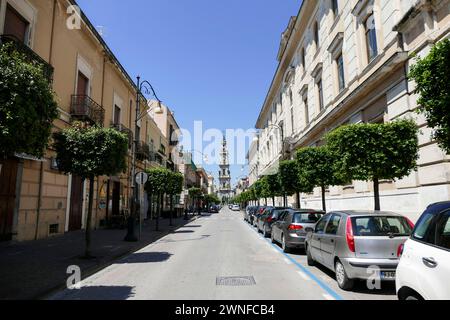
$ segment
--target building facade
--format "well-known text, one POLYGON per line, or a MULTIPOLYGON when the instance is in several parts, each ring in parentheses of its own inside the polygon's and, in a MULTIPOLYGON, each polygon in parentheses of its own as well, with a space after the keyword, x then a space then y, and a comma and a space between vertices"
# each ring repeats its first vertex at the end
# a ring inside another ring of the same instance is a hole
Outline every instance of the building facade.
MULTIPOLYGON (((42 64, 46 70, 50 70, 50 77, 59 107, 59 118, 53 122, 54 132, 70 126, 75 120, 114 128, 127 134, 129 138, 128 171, 114 177, 99 177, 95 182, 93 217, 92 225, 96 228, 104 226, 114 217, 128 215, 133 191, 131 185, 131 171, 133 140, 139 141, 136 151, 138 171, 154 165, 162 165, 168 156, 166 152, 160 155, 162 161, 155 161, 150 152, 151 139, 160 140, 161 133, 153 119, 145 118, 139 121, 138 133, 134 131, 135 108, 137 89, 135 83, 103 40, 101 36, 82 12, 78 23, 72 23, 79 17, 76 13, 77 3, 72 0, 0 0, 0 30, 1 44, 13 41, 21 51, 42 64)), ((7 221, 2 225, 0 239, 5 240, 35 240, 82 229, 86 226, 88 185, 78 177, 61 173, 57 167, 54 150, 50 147, 42 159, 35 159, 26 155, 18 155, 2 161, 0 176, 0 221, 7 221)), ((141 101, 142 112, 145 112, 146 101, 141 101)), ((168 142, 164 140, 162 144, 168 146, 168 142)), ((141 198, 144 191, 140 190, 141 198)))
MULTIPOLYGON (((255 126, 262 131, 258 142, 254 142, 249 156, 251 184, 258 177, 276 172, 280 160, 293 158, 295 151, 301 147, 322 145, 325 134, 343 124, 358 123, 383 123, 407 118, 415 120, 420 128, 420 157, 418 170, 403 179, 394 181, 381 181, 381 205, 383 210, 390 210, 405 214, 415 220, 429 203, 450 199, 450 158, 436 144, 423 116, 416 113, 417 97, 414 93, 414 84, 406 77, 413 62, 412 54, 423 56, 427 54, 433 44, 450 36, 450 2, 446 0, 304 0, 297 16, 290 19, 287 29, 283 34, 278 55, 279 65, 255 126)), ((327 201, 329 209, 374 209, 372 182, 355 181, 348 186, 330 186, 327 191, 327 201)), ((320 192, 316 189, 313 194, 302 195, 302 207, 321 208, 320 192)), ((276 203, 281 204, 283 199, 278 199, 276 203)), ((290 204, 294 204, 295 199, 290 199, 290 204)))

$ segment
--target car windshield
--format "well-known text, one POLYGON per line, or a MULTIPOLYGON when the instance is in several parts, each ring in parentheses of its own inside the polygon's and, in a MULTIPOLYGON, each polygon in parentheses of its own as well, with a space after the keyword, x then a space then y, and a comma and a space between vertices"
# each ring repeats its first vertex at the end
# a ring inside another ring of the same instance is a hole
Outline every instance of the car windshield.
POLYGON ((321 213, 313 212, 309 213, 305 213, 297 212, 299 213, 295 213, 293 217, 293 223, 317 223, 323 216, 323 214, 321 213))
POLYGON ((371 216, 369 217, 358 217, 352 218, 353 227, 353 231, 355 236, 407 236, 411 235, 412 231, 411 227, 408 222, 404 217, 388 216, 371 216))

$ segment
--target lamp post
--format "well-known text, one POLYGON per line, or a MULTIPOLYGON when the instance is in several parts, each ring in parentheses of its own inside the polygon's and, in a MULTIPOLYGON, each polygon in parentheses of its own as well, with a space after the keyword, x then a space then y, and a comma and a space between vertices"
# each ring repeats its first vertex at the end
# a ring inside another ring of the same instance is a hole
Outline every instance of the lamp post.
POLYGON ((151 93, 157 100, 157 105, 154 113, 159 114, 163 113, 162 106, 161 107, 162 101, 157 96, 153 87, 147 80, 141 81, 140 75, 137 78, 136 102, 135 119, 134 142, 132 150, 132 180, 133 192, 131 214, 128 220, 128 225, 127 234, 124 241, 133 242, 140 241, 142 229, 142 218, 139 211, 139 239, 135 234, 135 223, 138 205, 139 205, 139 201, 138 188, 136 180, 136 155, 140 137, 135 134, 139 131, 139 121, 153 109, 150 109, 145 108, 143 112, 141 112, 140 107, 141 98, 145 98, 142 92, 148 95, 151 93))

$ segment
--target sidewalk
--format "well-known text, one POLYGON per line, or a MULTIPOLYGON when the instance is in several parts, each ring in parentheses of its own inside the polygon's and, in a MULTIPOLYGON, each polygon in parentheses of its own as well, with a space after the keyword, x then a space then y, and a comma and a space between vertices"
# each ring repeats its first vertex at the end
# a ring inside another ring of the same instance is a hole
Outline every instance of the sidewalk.
POLYGON ((8 300, 39 299, 60 288, 65 288, 67 277, 67 266, 76 265, 81 268, 83 279, 106 267, 119 258, 138 250, 156 241, 171 232, 196 219, 190 215, 191 220, 186 221, 182 218, 173 220, 174 227, 169 227, 169 219, 159 219, 159 232, 155 231, 155 221, 145 222, 142 228, 142 238, 140 242, 132 243, 122 241, 126 234, 126 230, 97 230, 92 232, 92 254, 97 258, 92 260, 84 260, 80 258, 84 252, 84 231, 77 231, 53 238, 42 240, 19 243, 0 243, 0 300, 8 300))

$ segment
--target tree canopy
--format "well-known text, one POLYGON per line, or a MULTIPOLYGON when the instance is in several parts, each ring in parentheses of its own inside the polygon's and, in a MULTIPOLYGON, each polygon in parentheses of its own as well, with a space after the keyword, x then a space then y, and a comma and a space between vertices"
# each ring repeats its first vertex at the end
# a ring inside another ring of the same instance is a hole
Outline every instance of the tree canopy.
POLYGON ((425 115, 429 126, 435 130, 434 137, 442 148, 448 153, 450 153, 450 74, 449 70, 450 62, 450 39, 445 39, 434 46, 428 56, 422 59, 418 59, 416 64, 412 66, 409 77, 415 81, 417 86, 416 91, 419 95, 418 103, 419 105, 419 111, 425 115))
POLYGON ((48 145, 53 121, 58 117, 57 104, 51 86, 40 65, 28 62, 24 55, 12 49, 10 44, 4 44, 0 49, 0 146, 0 157, 6 157, 18 153, 24 153, 38 157, 42 157, 48 145))

